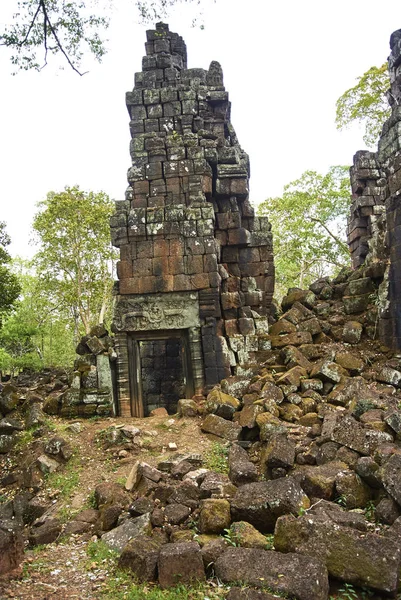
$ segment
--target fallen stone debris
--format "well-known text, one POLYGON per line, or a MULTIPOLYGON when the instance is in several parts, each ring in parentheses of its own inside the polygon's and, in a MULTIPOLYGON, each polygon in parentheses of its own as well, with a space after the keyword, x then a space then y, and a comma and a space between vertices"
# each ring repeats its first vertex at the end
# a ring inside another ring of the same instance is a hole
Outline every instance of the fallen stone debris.
MULTIPOLYGON (((14 491, 11 498, 0 505, 0 569, 4 573, 17 567, 23 557, 24 543, 31 547, 52 543, 64 536, 74 535, 101 541, 119 554, 118 565, 141 581, 158 582, 162 588, 204 580, 212 575, 232 587, 227 598, 271 598, 275 592, 303 600, 327 600, 331 582, 339 581, 392 597, 397 593, 401 560, 401 358, 372 338, 375 306, 369 302, 363 311, 352 312, 344 299, 366 279, 363 266, 355 271, 343 272, 333 281, 326 279, 312 285, 310 290, 291 289, 282 302, 282 314, 270 328, 271 350, 260 351, 253 364, 215 386, 203 401, 180 400, 177 417, 198 419, 202 433, 227 448, 227 470, 223 473, 206 468, 203 455, 167 449, 166 457, 154 465, 135 457, 133 449, 141 447, 142 429, 128 424, 107 427, 99 438, 103 448, 117 448, 120 457, 131 456, 132 468, 124 483, 104 482, 93 489, 93 507, 80 510, 65 523, 41 493, 48 472, 63 471, 73 455, 71 444, 49 428, 49 403, 69 389, 67 375, 60 373, 41 374, 33 381, 22 378, 4 386, 1 395, 0 447, 4 459, 13 454, 23 436, 32 431, 32 442, 18 465, 2 476, 1 489, 14 491), (246 585, 246 592, 234 584, 246 585)), ((79 435, 80 425, 71 421, 69 431, 79 435)))

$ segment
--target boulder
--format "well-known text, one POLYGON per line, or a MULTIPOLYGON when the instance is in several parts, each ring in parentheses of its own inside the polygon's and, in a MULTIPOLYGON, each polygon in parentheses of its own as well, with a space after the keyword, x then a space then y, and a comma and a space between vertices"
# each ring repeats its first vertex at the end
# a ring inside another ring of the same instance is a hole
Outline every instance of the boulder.
POLYGON ((215 564, 215 574, 223 583, 240 582, 257 587, 267 587, 271 590, 282 594, 286 594, 298 600, 327 600, 328 594, 328 579, 327 570, 323 562, 319 559, 293 553, 289 554, 250 548, 229 548, 218 558, 215 564))
POLYGON ((263 447, 261 455, 261 465, 264 470, 280 467, 285 469, 289 469, 294 465, 295 455, 295 445, 293 441, 288 439, 286 435, 273 435, 270 439, 267 445, 263 447))
POLYGON ((42 517, 41 519, 37 519, 33 524, 29 534, 29 545, 34 546, 53 543, 58 538, 62 530, 62 525, 58 518, 50 517, 42 517))
POLYGON ((238 440, 240 434, 243 428, 237 423, 229 421, 217 415, 213 414, 209 414, 205 419, 201 427, 201 430, 207 433, 210 433, 217 436, 230 441, 234 441, 238 440))
POLYGON ((159 585, 163 588, 172 587, 178 585, 184 585, 194 583, 197 581, 206 581, 205 573, 201 551, 199 545, 195 542, 185 542, 183 543, 172 543, 164 545, 160 550, 158 560, 159 585))
POLYGON ((375 534, 363 533, 349 527, 342 526, 323 515, 310 514, 295 518, 291 515, 282 516, 276 523, 274 543, 277 550, 281 552, 296 552, 306 556, 314 557, 324 560, 330 576, 354 585, 370 587, 387 594, 395 594, 398 586, 399 571, 401 560, 401 548, 393 543, 393 540, 382 537, 375 534))
POLYGON ((338 474, 343 471, 348 471, 348 468, 346 464, 338 461, 334 461, 319 466, 305 467, 297 471, 296 476, 306 494, 312 498, 319 498, 327 500, 333 499, 335 495, 335 484, 338 474))
POLYGON ((224 499, 216 499, 210 498, 202 501, 200 506, 199 525, 199 529, 202 534, 220 534, 230 527, 231 520, 230 505, 228 501, 224 499))
POLYGON ((254 548, 267 549, 267 538, 259 532, 253 525, 244 521, 239 521, 231 524, 230 530, 230 534, 237 546, 248 548, 254 548))
POLYGON ((18 567, 24 556, 24 542, 21 528, 15 520, 2 519, 0 525, 0 575, 4 574, 18 567))
POLYGON ((347 509, 365 508, 372 497, 372 493, 370 487, 361 479, 359 475, 353 472, 340 471, 337 475, 335 483, 337 495, 343 499, 344 505, 347 509))
POLYGON ((238 410, 240 403, 238 399, 231 395, 223 392, 219 388, 215 388, 207 395, 207 400, 205 406, 205 412, 215 414, 225 419, 231 420, 234 413, 238 410))
POLYGON ((391 497, 396 501, 399 506, 401 506, 401 454, 393 454, 383 466, 381 472, 381 476, 384 488, 391 497))
MULTIPOLYGON (((179 399, 177 406, 177 411, 178 417, 190 417, 190 418, 198 416, 198 405, 194 400, 190 399, 179 399)), ((154 410, 159 410, 158 408, 154 410)))
POLYGON ((273 532, 275 523, 278 517, 285 514, 298 514, 301 509, 308 508, 310 504, 309 499, 303 491, 299 483, 291 478, 281 478, 275 480, 252 483, 241 486, 237 491, 231 502, 231 512, 233 521, 245 521, 250 523, 263 533, 273 532))
POLYGON ((246 587, 247 588, 239 587, 232 587, 226 597, 226 600, 277 600, 278 596, 277 595, 273 595, 267 592, 246 587))
POLYGON ((185 522, 191 512, 191 509, 185 505, 176 503, 177 504, 171 504, 166 507, 164 512, 165 520, 172 525, 179 525, 185 522))
POLYGON ((112 549, 119 553, 121 553, 126 544, 132 539, 144 535, 150 535, 152 530, 149 513, 132 519, 130 518, 125 520, 122 524, 101 536, 101 539, 112 549))
POLYGON ((160 540, 146 535, 142 535, 136 537, 128 542, 124 547, 119 558, 118 564, 119 568, 129 569, 139 581, 157 581, 157 564, 159 553, 161 546, 160 540))
POLYGON ((241 448, 238 444, 233 444, 230 449, 228 459, 229 473, 229 477, 233 484, 237 486, 256 481, 258 477, 256 467, 249 459, 248 454, 245 449, 241 448))

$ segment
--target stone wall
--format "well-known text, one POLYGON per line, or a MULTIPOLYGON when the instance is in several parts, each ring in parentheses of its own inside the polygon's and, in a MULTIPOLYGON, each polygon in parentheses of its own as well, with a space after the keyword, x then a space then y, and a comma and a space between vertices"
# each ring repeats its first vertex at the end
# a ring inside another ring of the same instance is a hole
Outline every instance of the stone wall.
POLYGON ((267 333, 267 317, 273 293, 274 273, 270 225, 265 217, 257 217, 249 201, 249 158, 240 146, 230 119, 230 101, 224 86, 221 65, 213 61, 208 69, 188 69, 185 43, 180 36, 169 31, 168 25, 158 23, 155 30, 147 31, 146 55, 143 59, 141 72, 135 74, 135 88, 126 95, 132 139, 130 147, 132 165, 128 172, 128 187, 125 201, 116 202, 116 212, 111 221, 112 242, 120 249, 120 260, 117 266, 118 281, 113 329, 117 340, 119 404, 121 414, 140 414, 141 406, 133 406, 136 384, 132 364, 138 332, 181 331, 188 341, 188 354, 193 382, 193 393, 200 394, 234 372, 237 365, 249 361, 251 352, 258 350, 258 333, 267 333))
POLYGON ((379 307, 379 336, 390 348, 401 349, 401 218, 400 214, 401 182, 401 107, 399 103, 401 99, 401 30, 396 30, 389 39, 391 52, 388 60, 390 80, 390 88, 387 95, 392 111, 391 116, 384 124, 376 153, 358 151, 354 158, 354 165, 351 169, 351 180, 353 199, 348 227, 348 239, 354 268, 366 264, 367 274, 381 275, 381 281, 377 291, 379 307))

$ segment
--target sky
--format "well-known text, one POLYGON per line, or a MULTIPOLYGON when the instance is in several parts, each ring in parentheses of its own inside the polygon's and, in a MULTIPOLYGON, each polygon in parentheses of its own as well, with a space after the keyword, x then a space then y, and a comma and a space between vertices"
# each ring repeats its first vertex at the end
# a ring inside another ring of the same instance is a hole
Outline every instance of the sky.
MULTIPOLYGON (((225 85, 232 103, 232 121, 241 145, 251 158, 251 199, 255 205, 269 197, 281 194, 285 184, 297 178, 307 169, 324 173, 333 164, 352 164, 353 153, 364 148, 361 128, 338 133, 335 126, 335 102, 342 93, 356 83, 356 78, 373 65, 381 65, 389 55, 389 35, 401 26, 398 0, 333 0, 202 0, 204 29, 190 26, 197 9, 194 5, 181 5, 168 16, 170 30, 180 33, 187 45, 189 67, 207 68, 212 60, 218 60, 223 68, 225 85)), ((10 254, 27 257, 33 254, 31 223, 39 203, 49 191, 60 191, 66 186, 79 185, 83 190, 104 191, 116 200, 124 198, 127 171, 130 165, 128 115, 125 105, 125 93, 134 87, 134 72, 140 71, 148 25, 139 24, 132 0, 114 0, 114 7, 110 8, 111 26, 106 34, 109 51, 100 65, 85 55, 82 67, 89 73, 80 77, 68 68, 60 70, 60 61, 54 60, 40 72, 22 72, 13 77, 7 51, 0 47, 0 220, 5 221, 12 240, 10 254)), ((2 0, 0 7, 0 24, 7 22, 17 0, 2 0)))

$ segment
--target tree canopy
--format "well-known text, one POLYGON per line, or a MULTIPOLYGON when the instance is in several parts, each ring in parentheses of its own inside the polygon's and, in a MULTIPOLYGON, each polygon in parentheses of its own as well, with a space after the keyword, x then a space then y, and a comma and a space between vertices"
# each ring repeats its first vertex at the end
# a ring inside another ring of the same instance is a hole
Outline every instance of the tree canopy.
POLYGON ((83 332, 88 333, 92 325, 103 322, 107 311, 111 306, 111 290, 113 283, 113 261, 116 255, 110 243, 109 218, 114 210, 114 204, 105 193, 84 192, 77 187, 67 187, 61 193, 50 192, 45 200, 39 204, 39 212, 34 216, 33 229, 40 247, 35 259, 35 266, 43 288, 56 297, 60 306, 68 310, 77 325, 76 338, 83 332))
MULTIPOLYGON (((80 75, 84 74, 80 69, 84 52, 88 50, 99 63, 106 52, 104 35, 109 25, 110 18, 104 14, 110 14, 110 6, 101 8, 97 3, 84 0, 15 0, 16 9, 12 24, 6 25, 0 33, 0 45, 8 47, 12 51, 11 60, 17 71, 34 69, 40 70, 47 65, 48 58, 52 55, 62 55, 70 67, 80 75)), ((132 0, 142 22, 151 22, 167 16, 169 9, 178 3, 194 3, 199 5, 201 0, 132 0)))
POLYGON ((4 222, 0 222, 0 327, 5 316, 10 313, 13 309, 20 293, 21 289, 18 279, 11 271, 9 264, 11 260, 11 257, 7 250, 7 247, 10 243, 10 238, 6 232, 6 226, 4 222))
POLYGON ((259 205, 258 213, 267 215, 272 224, 273 238, 276 272, 276 295, 280 297, 284 295, 289 287, 305 287, 319 277, 331 274, 336 269, 349 264, 349 252, 346 244, 345 231, 346 219, 350 202, 349 177, 348 168, 343 166, 332 166, 324 176, 314 171, 307 171, 298 179, 287 184, 281 197, 269 198, 259 205))
POLYGON ((386 97, 386 93, 390 86, 387 64, 387 62, 380 67, 373 66, 360 77, 358 77, 356 85, 343 93, 336 103, 336 127, 341 130, 349 126, 355 122, 361 123, 364 127, 364 134, 363 138, 368 147, 374 147, 377 142, 379 136, 384 122, 390 115, 391 111, 386 97))

